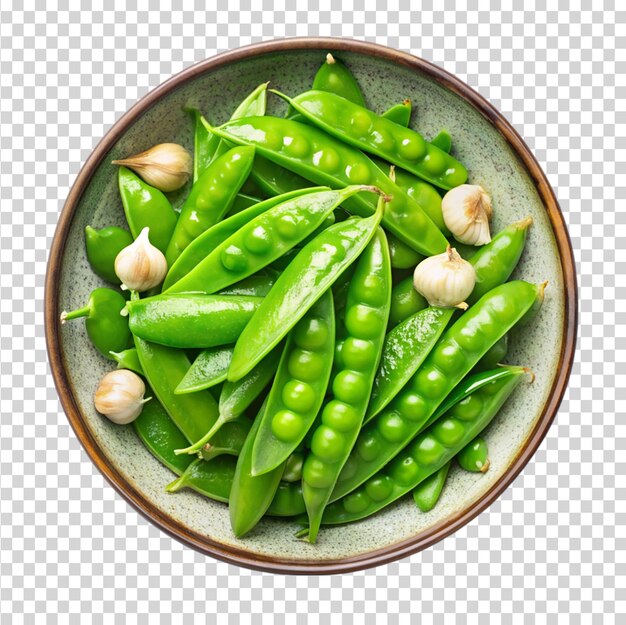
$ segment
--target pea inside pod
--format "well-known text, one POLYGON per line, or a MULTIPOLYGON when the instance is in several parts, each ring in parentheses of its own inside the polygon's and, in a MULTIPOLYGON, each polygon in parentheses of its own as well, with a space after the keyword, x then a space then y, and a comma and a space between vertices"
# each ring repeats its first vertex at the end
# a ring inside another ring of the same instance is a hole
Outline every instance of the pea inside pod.
POLYGON ((462 449, 457 456, 457 460, 459 464, 464 470, 472 472, 479 472, 484 473, 488 471, 490 464, 487 442, 482 438, 477 437, 462 449))

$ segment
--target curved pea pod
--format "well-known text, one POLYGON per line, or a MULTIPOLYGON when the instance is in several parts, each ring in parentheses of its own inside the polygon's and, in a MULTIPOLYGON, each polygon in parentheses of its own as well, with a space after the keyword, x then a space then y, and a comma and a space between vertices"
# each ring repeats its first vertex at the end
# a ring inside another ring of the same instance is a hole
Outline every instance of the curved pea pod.
POLYGON ((427 512, 433 509, 437 503, 441 495, 444 486, 446 482, 451 462, 448 462, 442 467, 423 481, 414 489, 412 494, 416 505, 422 512, 427 512))
POLYGON ((162 252, 165 253, 177 223, 177 214, 164 194, 159 190, 147 184, 133 172, 125 167, 120 167, 118 173, 118 184, 126 218, 133 238, 137 238, 145 226, 149 228, 149 241, 162 252))
MULTIPOLYGON (((200 451, 199 454, 204 460, 208 461, 221 455, 239 456, 246 438, 252 426, 252 421, 247 418, 243 417, 225 424, 200 451)), ((184 456, 189 457, 189 455, 182 454, 176 454, 174 450, 174 454, 178 457, 184 456)), ((178 449, 186 443, 180 446, 171 449, 175 450, 178 449)))
POLYGON ((175 394, 180 394, 191 393, 212 387, 226 380, 228 368, 231 360, 234 347, 231 345, 208 348, 202 351, 196 358, 181 381, 175 389, 175 394))
POLYGON ((453 388, 462 380, 489 348, 515 325, 533 304, 543 288, 523 281, 513 281, 495 288, 484 296, 447 329, 417 371, 391 403, 363 427, 350 459, 346 464, 331 499, 336 500, 356 488, 385 465, 422 430, 429 419, 453 388))
POLYGON ((202 123, 202 113, 196 108, 190 107, 186 109, 193 117, 194 125, 194 150, 193 155, 194 159, 193 166, 193 176, 192 180, 194 184, 209 165, 221 140, 219 137, 209 132, 202 123))
POLYGON ((391 266, 388 246, 384 232, 379 228, 357 262, 353 278, 348 289, 345 316, 345 337, 339 363, 330 385, 330 397, 321 411, 320 423, 312 434, 310 451, 304 463, 302 480, 303 494, 309 519, 309 542, 316 541, 324 509, 330 497, 337 479, 358 435, 369 400, 369 393, 381 356, 389 312, 391 292, 391 266))
POLYGON ((242 296, 186 294, 164 294, 129 302, 125 305, 129 314, 129 326, 134 335, 148 341, 171 347, 186 348, 203 348, 234 343, 261 303, 264 298, 242 296))
POLYGON ((360 254, 374 234, 381 218, 384 203, 382 199, 374 216, 366 219, 354 218, 336 224, 325 230, 302 249, 277 279, 269 294, 264 298, 253 318, 237 341, 228 374, 228 380, 236 381, 245 375, 273 349, 360 254))
MULTIPOLYGON (((324 184, 336 189, 355 184, 375 185, 391 198, 383 216, 383 227, 421 253, 428 255, 443 253, 447 247, 447 240, 419 204, 390 179, 371 159, 358 150, 335 139, 319 129, 291 120, 266 116, 262 117, 251 117, 227 123, 219 127, 212 127, 205 122, 212 131, 228 140, 238 144, 255 146, 257 153, 277 164, 296 173, 317 184, 324 184)), ((366 196, 355 196, 343 205, 353 213, 363 216, 368 216, 375 212, 376 203, 374 199, 366 196)))
POLYGON ((122 294, 112 289, 101 287, 93 290, 90 295, 86 306, 69 312, 63 311, 60 317, 62 326, 68 321, 79 318, 85 318, 85 327, 88 335, 93 345, 105 358, 112 359, 111 352, 120 352, 132 344, 132 338, 127 319, 120 314, 128 304, 122 294))
POLYGON ((255 162, 251 174, 251 178, 261 189, 265 193, 269 196, 278 196, 290 192, 308 188, 310 185, 309 181, 296 173, 284 168, 257 154, 255 158, 255 162))
POLYGON ((485 371, 496 368, 500 363, 501 365, 508 352, 508 335, 505 335, 491 347, 474 367, 474 371, 485 371))
POLYGON ((212 293, 239 281, 264 268, 294 247, 320 226, 336 207, 350 197, 369 188, 360 186, 353 186, 337 191, 330 190, 318 191, 298 196, 277 205, 262 213, 235 232, 221 243, 192 270, 167 290, 168 293, 179 292, 201 292, 212 293))
POLYGON ((391 267, 401 269, 413 268, 425 257, 403 242, 393 235, 388 235, 388 241, 391 259, 391 267))
POLYGON ((90 226, 86 226, 85 231, 85 244, 87 257, 91 267, 98 276, 112 283, 117 285, 121 284, 121 280, 117 277, 114 267, 115 259, 121 250, 133 243, 133 238, 129 231, 118 227, 107 227, 97 230, 90 226))
POLYGON ((409 276, 393 286, 392 293, 391 306, 389 324, 389 328, 393 328, 409 317, 422 310, 428 307, 428 303, 424 297, 414 289, 412 276, 409 276))
POLYGON ((350 101, 360 105, 365 106, 365 100, 360 87, 356 79, 350 70, 338 59, 328 52, 325 63, 319 69, 314 79, 312 89, 334 93, 350 101))
POLYGON ((461 185, 467 180, 467 171, 463 165, 439 148, 429 143, 419 134, 413 130, 401 126, 361 106, 332 93, 312 90, 291 98, 273 90, 309 121, 335 137, 359 149, 377 156, 408 171, 441 188, 448 189, 461 185))
POLYGON ((520 382, 526 370, 521 367, 508 367, 509 375, 494 382, 476 391, 468 402, 455 406, 440 419, 425 430, 387 465, 376 473, 364 484, 326 508, 323 520, 324 524, 348 523, 370 516, 405 495, 446 464, 488 425, 520 382))
POLYGON ((236 382, 226 381, 222 388, 219 400, 219 417, 209 430, 196 442, 191 446, 175 451, 181 454, 185 453, 192 454, 204 447, 220 429, 223 425, 238 418, 261 394, 275 374, 281 354, 284 346, 278 345, 274 350, 246 375, 236 382))
POLYGON ((382 117, 383 117, 395 123, 404 127, 408 127, 409 125, 412 112, 412 104, 410 99, 406 99, 401 103, 395 104, 382 113, 382 117))
POLYGON ((335 322, 332 293, 330 288, 307 312, 289 334, 268 399, 267 409, 264 413, 253 445, 251 473, 258 476, 272 470, 283 463, 302 441, 309 430, 322 404, 328 384, 333 360, 335 336, 335 322))
POLYGON ((200 391, 196 393, 185 395, 176 395, 175 390, 189 368, 190 364, 189 360, 183 351, 151 343, 135 336, 135 345, 141 366, 145 376, 154 393, 172 420, 189 442, 193 442, 203 435, 218 418, 218 407, 216 401, 208 391, 200 391))
POLYGON ((385 338, 380 365, 373 383, 371 398, 364 422, 367 423, 389 404, 414 374, 437 342, 452 317, 454 309, 430 307, 408 318, 391 330, 385 338))
POLYGON ((443 129, 429 142, 433 145, 437 147, 444 152, 449 154, 451 150, 452 146, 452 139, 448 131, 443 129))
POLYGON ((231 207, 236 195, 250 172, 254 159, 254 148, 247 146, 233 148, 212 162, 193 186, 182 208, 174 231, 167 247, 166 254, 168 266, 172 266, 185 248, 196 238, 222 219, 231 207))
POLYGON ((163 291, 168 289, 192 270, 200 263, 221 243, 253 219, 278 204, 313 190, 314 189, 303 189, 288 193, 278 197, 268 199, 222 221, 207 230, 188 245, 175 262, 170 268, 163 284, 163 291))
POLYGON ((476 284, 473 291, 466 301, 471 305, 496 286, 505 282, 510 276, 517 265, 525 246, 528 228, 533 223, 530 217, 513 224, 502 230, 487 244, 481 247, 469 260, 475 270, 476 276, 476 284))
POLYGON ((141 367, 136 349, 134 347, 118 352, 110 351, 110 355, 117 363, 117 369, 127 369, 139 374, 139 375, 143 375, 143 370, 141 367))
POLYGON ((490 463, 487 444, 483 438, 477 437, 463 448, 457 455, 457 460, 460 466, 465 470, 471 472, 477 472, 484 473, 488 471, 490 463))

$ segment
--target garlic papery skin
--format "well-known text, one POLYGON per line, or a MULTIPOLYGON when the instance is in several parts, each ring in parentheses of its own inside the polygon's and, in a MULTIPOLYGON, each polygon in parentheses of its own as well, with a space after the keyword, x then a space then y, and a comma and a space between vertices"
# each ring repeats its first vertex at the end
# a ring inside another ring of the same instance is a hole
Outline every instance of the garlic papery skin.
POLYGON ((444 223, 453 235, 455 239, 462 243, 477 246, 483 245, 491 241, 489 221, 492 215, 491 199, 481 186, 464 184, 448 191, 441 201, 442 212, 444 223))
POLYGON ((446 253, 427 258, 417 265, 414 274, 414 288, 427 299, 430 305, 440 307, 457 307, 465 310, 468 306, 464 301, 471 293, 475 286, 476 278, 474 267, 457 253, 455 249, 448 246, 446 253))
POLYGON ((166 259, 162 252, 149 242, 149 228, 145 227, 132 244, 122 249, 116 257, 114 265, 115 272, 122 283, 122 289, 128 289, 139 292, 143 292, 160 284, 164 279, 168 269, 166 259))
POLYGON ((128 167, 137 173, 148 184, 162 191, 167 192, 178 190, 191 178, 193 163, 191 155, 183 146, 173 143, 163 143, 154 146, 146 151, 124 159, 112 161, 113 164, 128 167))
POLYGON ((140 377, 130 370, 120 369, 108 373, 102 378, 94 395, 94 403, 97 411, 104 415, 116 424, 123 425, 130 423, 138 417, 143 408, 143 404, 152 398, 144 399, 145 389, 144 383, 140 377))

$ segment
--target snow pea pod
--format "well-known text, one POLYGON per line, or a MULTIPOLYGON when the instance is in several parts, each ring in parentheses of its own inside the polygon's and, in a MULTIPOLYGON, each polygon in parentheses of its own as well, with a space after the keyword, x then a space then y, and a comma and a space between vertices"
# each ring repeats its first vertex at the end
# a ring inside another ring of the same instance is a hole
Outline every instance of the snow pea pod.
POLYGON ((489 424, 520 382, 525 371, 523 367, 508 367, 509 375, 473 393, 471 402, 456 405, 443 417, 425 430, 386 466, 374 474, 367 482, 326 509, 323 520, 324 524, 346 523, 367 517, 384 508, 409 492, 446 464, 489 424))
POLYGON ((175 390, 175 394, 181 394, 190 393, 212 387, 226 380, 227 373, 230 362, 232 358, 233 345, 208 348, 202 351, 196 358, 175 390))
POLYGON ((132 235, 136 239, 144 227, 149 227, 149 238, 151 243, 160 250, 165 253, 177 223, 177 214, 164 194, 159 190, 147 184, 132 171, 124 167, 120 167, 118 173, 118 184, 126 218, 132 235))
MULTIPOLYGON (((335 189, 354 184, 369 184, 378 187, 391 198, 383 216, 383 227, 421 253, 428 255, 442 253, 448 247, 446 239, 419 204, 386 176, 382 170, 360 151, 335 139, 319 129, 290 120, 266 116, 241 119, 214 128, 207 124, 212 131, 237 144, 254 145, 258 154, 318 184, 326 184, 335 189)), ((365 196, 356 196, 344 204, 349 211, 362 216, 371 215, 375 210, 375 200, 365 196)))
POLYGON ((228 218, 211 227, 189 244, 170 268, 163 284, 163 291, 167 290, 192 270, 221 243, 253 219, 273 207, 291 199, 312 191, 318 189, 303 189, 294 191, 266 200, 228 218))
POLYGON ((231 207, 237 193, 250 172, 254 158, 254 148, 247 146, 233 148, 212 162, 193 186, 182 208, 166 252, 167 265, 171 267, 185 248, 196 238, 222 219, 231 207))
POLYGON ((192 182, 195 183, 211 162, 221 140, 219 137, 209 132, 201 122, 202 116, 201 112, 195 108, 191 107, 186 110, 192 115, 194 123, 194 152, 193 175, 192 182))
POLYGON ((319 69, 315 76, 312 87, 312 89, 333 93, 361 106, 365 106, 365 100, 360 87, 356 79, 350 70, 338 59, 328 52, 325 63, 319 69))
POLYGON ((388 318, 391 294, 391 266, 388 246, 383 230, 379 228, 358 260, 352 280, 348 289, 344 323, 345 335, 339 366, 335 371, 330 386, 330 397, 322 409, 319 424, 312 433, 309 453, 304 463, 302 481, 304 498, 309 519, 309 542, 315 542, 319 529, 324 509, 330 497, 337 479, 358 435, 369 400, 371 386, 380 360, 388 318))
POLYGON ((274 206, 260 214, 223 241, 203 260, 185 276, 167 290, 168 293, 183 292, 199 292, 212 293, 228 286, 262 269, 294 247, 319 227, 322 223, 341 203, 358 193, 369 188, 355 185, 336 191, 331 190, 317 191, 298 196, 274 206))
POLYGON ((108 288, 102 287, 93 290, 90 295, 86 306, 70 312, 62 311, 60 318, 62 325, 71 320, 84 317, 86 331, 93 345, 105 358, 112 359, 110 352, 118 352, 124 350, 132 344, 132 338, 129 327, 128 319, 120 314, 127 304, 126 300, 120 292, 108 288))
POLYGON ((185 348, 203 348, 234 343, 264 298, 243 296, 186 294, 162 294, 127 303, 126 307, 129 313, 129 327, 134 335, 148 341, 172 347, 185 348))
POLYGON ((488 455, 488 449, 486 441, 482 437, 477 437, 465 446, 457 455, 457 460, 460 466, 465 470, 471 472, 477 472, 484 473, 488 471, 490 465, 490 461, 488 455))
POLYGON ((251 473, 258 476, 272 470, 285 461, 301 442, 311 427, 325 396, 333 360, 335 336, 335 322, 332 293, 329 288, 324 294, 307 312, 289 334, 268 399, 267 409, 264 413, 253 445, 251 473))
POLYGON ((406 99, 402 102, 392 106, 382 113, 382 117, 383 117, 403 127, 409 127, 410 119, 412 112, 412 104, 410 99, 406 99))
POLYGON ((312 90, 291 98, 279 92, 271 90, 283 98, 309 121, 338 139, 398 166, 443 189, 450 189, 464 183, 467 179, 467 171, 461 163, 437 147, 429 143, 418 133, 377 115, 363 106, 351 102, 335 94, 317 90, 312 90))
POLYGON ((115 259, 121 250, 128 246, 133 242, 133 238, 129 231, 115 226, 107 227, 97 230, 88 225, 85 229, 85 244, 87 257, 90 265, 96 274, 105 280, 117 285, 121 284, 121 280, 117 276, 115 272, 114 265, 115 259))
POLYGON ((304 247, 277 279, 269 294, 264 298, 253 318, 244 330, 237 341, 228 374, 228 380, 235 381, 246 375, 272 349, 277 345, 311 307, 354 261, 372 238, 381 219, 384 204, 382 197, 378 209, 372 217, 366 219, 354 218, 333 225, 304 247))
POLYGON ((416 291, 413 285, 413 277, 409 276, 393 286, 392 293, 391 306, 389 324, 390 329, 396 326, 407 318, 428 307, 428 303, 424 297, 416 291))
POLYGON ((132 347, 119 352, 110 352, 111 357, 117 362, 117 369, 128 369, 143 376, 143 371, 141 367, 136 349, 132 347))
POLYGON ((454 309, 430 307, 411 316, 396 326, 386 335, 380 365, 373 383, 371 398, 364 423, 368 422, 389 404, 414 374, 437 342, 453 315, 454 309))
POLYGON ((513 281, 495 288, 484 296, 447 329, 413 376, 389 405, 362 428, 350 460, 344 467, 332 497, 336 500, 356 488, 385 465, 422 430, 436 409, 490 347, 515 325, 530 308, 542 289, 540 286, 521 281, 513 281))
POLYGON ((423 512, 427 512, 433 509, 440 497, 444 486, 446 482, 451 462, 450 461, 415 487, 412 494, 414 500, 417 507, 423 512))
POLYGON ((437 147, 444 152, 450 153, 452 146, 452 140, 450 135, 447 130, 443 129, 431 140, 430 144, 437 147))

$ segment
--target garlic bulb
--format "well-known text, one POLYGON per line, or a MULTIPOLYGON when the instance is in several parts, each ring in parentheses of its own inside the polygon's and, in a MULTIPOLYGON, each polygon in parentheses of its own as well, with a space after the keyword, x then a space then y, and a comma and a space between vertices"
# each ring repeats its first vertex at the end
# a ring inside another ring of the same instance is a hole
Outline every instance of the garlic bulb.
POLYGON ((483 245, 491 241, 489 221, 492 215, 491 199, 481 186, 465 184, 448 191, 442 200, 442 212, 445 225, 459 242, 477 246, 483 245))
POLYGON ((137 418, 143 409, 143 404, 152 398, 144 399, 145 387, 144 383, 138 375, 129 370, 121 369, 107 373, 102 379, 94 395, 94 403, 97 410, 115 423, 122 425, 130 423, 137 418))
POLYGON ((162 191, 168 192, 178 190, 191 178, 193 161, 191 156, 187 150, 179 144, 171 143, 163 143, 154 146, 146 151, 124 159, 112 161, 113 164, 125 166, 133 170, 142 177, 144 181, 162 191))
POLYGON ((423 295, 432 306, 445 307, 457 307, 465 310, 468 306, 464 300, 470 295, 475 285, 476 279, 474 267, 460 256, 455 249, 448 246, 446 253, 427 258, 417 265, 414 274, 414 288, 423 295))
POLYGON ((167 272, 167 262, 162 252, 149 242, 149 228, 145 227, 134 242, 120 251, 115 259, 114 268, 116 274, 122 283, 122 289, 128 289, 140 292, 147 290, 160 284, 163 280, 167 272))

